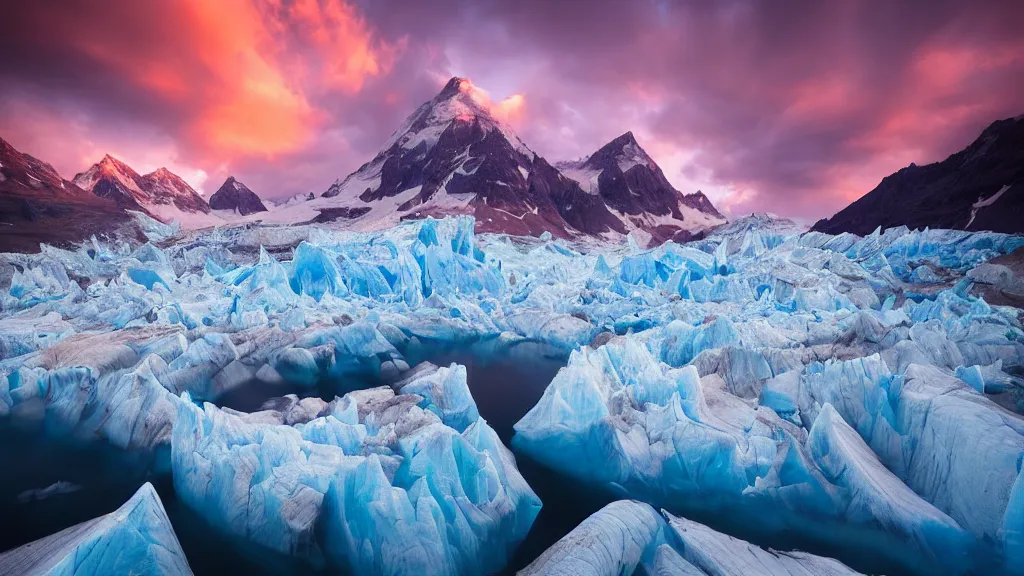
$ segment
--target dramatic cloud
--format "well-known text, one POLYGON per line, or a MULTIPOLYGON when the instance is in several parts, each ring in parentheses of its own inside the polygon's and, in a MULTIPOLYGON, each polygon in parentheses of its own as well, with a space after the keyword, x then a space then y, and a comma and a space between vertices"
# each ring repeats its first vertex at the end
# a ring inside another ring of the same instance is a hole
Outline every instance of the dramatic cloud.
POLYGON ((1024 112, 1024 3, 1015 0, 874 2, 621 0, 552 2, 545 0, 448 0, 421 2, 394 0, 153 0, 148 2, 82 1, 19 3, 0 23, 0 135, 72 175, 109 151, 131 163, 150 164, 160 156, 194 182, 206 178, 212 190, 230 171, 266 197, 321 190, 371 158, 403 119, 454 75, 469 77, 493 112, 513 125, 527 144, 551 160, 582 156, 630 129, 682 191, 703 189, 719 206, 736 214, 762 209, 808 219, 829 215, 904 165, 936 161, 968 144, 989 122, 1024 112))

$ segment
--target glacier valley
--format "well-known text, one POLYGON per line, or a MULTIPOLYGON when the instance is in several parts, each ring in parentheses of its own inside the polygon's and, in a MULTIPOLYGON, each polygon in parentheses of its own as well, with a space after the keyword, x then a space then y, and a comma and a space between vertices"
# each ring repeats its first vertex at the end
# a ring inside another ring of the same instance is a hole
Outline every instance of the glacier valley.
POLYGON ((992 294, 1024 294, 1024 281, 998 260, 1024 247, 1024 237, 994 233, 894 228, 864 236, 807 232, 788 221, 761 214, 736 220, 693 242, 643 249, 630 237, 622 244, 475 233, 472 217, 414 220, 377 233, 255 224, 187 231, 137 215, 150 241, 132 245, 91 242, 74 251, 43 246, 41 253, 0 255, 0 573, 80 574, 149 573, 544 574, 1024 574, 1024 314, 992 294))

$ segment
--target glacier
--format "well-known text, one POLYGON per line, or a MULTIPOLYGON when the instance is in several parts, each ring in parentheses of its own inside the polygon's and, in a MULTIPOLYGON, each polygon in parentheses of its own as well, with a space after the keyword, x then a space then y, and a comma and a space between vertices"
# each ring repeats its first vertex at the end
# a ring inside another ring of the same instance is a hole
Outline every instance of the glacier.
POLYGON ((326 562, 354 573, 454 575, 495 571, 506 565, 510 553, 528 533, 541 503, 520 475, 513 457, 477 412, 461 366, 439 367, 422 365, 394 388, 382 387, 352 392, 329 403, 315 402, 295 424, 286 423, 281 412, 273 410, 244 414, 206 404, 201 408, 191 403, 186 391, 180 401, 172 441, 172 465, 176 494, 217 529, 253 544, 320 565, 326 562), (317 525, 324 534, 317 538, 317 525))
POLYGON ((636 501, 619 500, 606 506, 592 515, 520 572, 519 576, 547 575, 560 576, 615 576, 623 574, 649 574, 658 576, 765 575, 820 576, 855 576, 859 573, 834 560, 799 552, 785 552, 766 550, 684 518, 680 518, 663 511, 659 514, 650 505, 636 501))
POLYGON ((0 574, 62 575, 143 574, 192 575, 190 568, 159 497, 151 484, 146 483, 122 506, 109 514, 83 523, 19 548, 0 554, 0 574))
MULTIPOLYGON (((75 250, 43 246, 40 254, 0 254, 0 456, 15 453, 4 443, 39 438, 41 447, 96 449, 114 456, 108 473, 166 484, 180 503, 241 550, 296 560, 303 566, 371 573, 473 574, 527 566, 516 553, 542 515, 541 503, 519 466, 525 459, 563 475, 567 487, 584 484, 661 509, 755 544, 832 556, 860 571, 1021 574, 1024 566, 1024 334, 1019 310, 987 299, 978 286, 1013 284, 986 261, 1024 248, 1024 238, 1002 234, 896 228, 863 236, 808 233, 785 220, 759 214, 734 221, 693 242, 643 249, 629 238, 621 244, 474 233, 473 218, 424 219, 379 232, 355 232, 316 226, 247 225, 200 230, 154 229, 148 243, 89 242, 75 250), (554 362, 565 366, 544 389, 507 382, 447 361, 430 362, 452 351, 517 363, 554 362), (525 404, 508 429, 487 422, 509 421, 509 414, 483 411, 525 404)), ((617 538, 638 538, 650 518, 665 541, 636 557, 651 570, 701 564, 685 553, 664 514, 638 514, 617 538)))

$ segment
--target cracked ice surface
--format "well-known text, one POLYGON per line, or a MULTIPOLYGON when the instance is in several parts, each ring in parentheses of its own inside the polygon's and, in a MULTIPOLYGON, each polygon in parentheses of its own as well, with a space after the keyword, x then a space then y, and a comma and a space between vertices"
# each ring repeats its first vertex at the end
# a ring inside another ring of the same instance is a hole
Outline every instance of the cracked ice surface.
POLYGON ((516 446, 555 469, 673 510, 672 502, 700 503, 763 534, 796 533, 826 547, 841 539, 850 556, 880 554, 900 566, 1011 573, 1024 564, 1024 482, 1021 475, 1024 341, 1018 310, 991 306, 971 293, 983 262, 1024 245, 1020 236, 940 230, 891 229, 864 237, 807 233, 767 216, 736 220, 699 242, 646 250, 497 235, 475 236, 470 218, 410 223, 379 233, 340 232, 311 226, 255 226, 187 232, 163 231, 141 246, 90 244, 73 251, 44 247, 39 255, 0 254, 0 416, 61 443, 99 443, 138 457, 144 470, 172 474, 175 487, 207 522, 233 537, 309 560, 382 572, 421 564, 456 573, 473 561, 500 567, 529 527, 537 502, 471 399, 460 367, 409 369, 436 346, 469 347, 499 356, 528 341, 570 363, 517 428, 516 446), (217 405, 248 389, 266 392, 269 409, 248 414, 217 405), (392 543, 411 539, 433 543, 397 554, 392 543), (336 523, 322 536, 311 527, 327 517, 336 523), (423 487, 422 478, 446 478, 446 484, 423 487), (368 381, 390 387, 358 392, 368 381), (375 540, 366 526, 386 526, 375 540))

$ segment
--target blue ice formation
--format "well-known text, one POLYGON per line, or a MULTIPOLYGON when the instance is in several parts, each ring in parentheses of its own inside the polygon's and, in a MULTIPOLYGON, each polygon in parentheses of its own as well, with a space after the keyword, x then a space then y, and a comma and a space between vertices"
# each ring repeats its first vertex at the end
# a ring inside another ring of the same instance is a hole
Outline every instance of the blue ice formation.
POLYGON ((765 575, 786 574, 796 576, 855 576, 859 573, 834 560, 801 552, 783 552, 765 549, 713 530, 701 524, 663 512, 659 514, 650 506, 641 502, 621 500, 611 503, 589 517, 570 533, 554 544, 525 569, 519 572, 520 576, 546 575, 559 576, 612 576, 643 573, 660 576, 765 575))
POLYGON ((84 337, 76 341, 67 340, 46 351, 41 358, 28 358, 26 362, 0 378, 0 417, 8 418, 21 428, 37 430, 50 439, 73 444, 103 443, 140 462, 143 468, 165 469, 177 398, 158 383, 152 366, 162 361, 155 355, 131 368, 122 367, 135 361, 134 352, 127 346, 95 341, 104 339, 84 337), (50 364, 53 369, 33 364, 37 361, 50 364))
POLYGON ((514 445, 544 464, 578 480, 603 485, 671 510, 742 513, 751 529, 765 534, 784 529, 828 545, 859 537, 864 546, 878 545, 877 553, 909 569, 966 571, 982 543, 1003 538, 1002 551, 1009 555, 1014 544, 1000 534, 1018 534, 1015 527, 1003 523, 1012 516, 1008 506, 1024 446, 1020 418, 1000 409, 951 376, 935 388, 943 375, 914 365, 895 386, 879 356, 826 366, 810 365, 795 385, 775 389, 777 394, 796 393, 789 405, 800 405, 804 428, 780 418, 773 409, 744 401, 715 373, 701 378, 693 365, 675 369, 662 362, 636 337, 620 337, 595 350, 576 350, 537 404, 515 427, 514 445), (892 422, 894 393, 906 395, 903 422, 892 422), (959 440, 986 447, 981 452, 957 447, 959 440), (884 544, 888 535, 904 544, 895 549, 884 544), (956 422, 971 422, 971 432, 962 431, 956 422), (991 491, 973 491, 969 485, 993 487, 991 491), (902 440, 889 425, 904 431, 902 440))
POLYGON ((308 412, 306 421, 291 425, 276 411, 243 414, 206 404, 199 408, 187 400, 179 403, 172 443, 172 467, 175 490, 181 500, 218 530, 238 540, 318 565, 325 564, 357 573, 454 575, 499 571, 528 532, 540 508, 540 502, 518 472, 513 457, 479 414, 468 390, 463 366, 453 365, 446 368, 424 367, 396 385, 399 394, 387 387, 357 391, 308 412))
POLYGON ((201 437, 191 441, 249 474, 254 492, 282 514, 242 513, 229 499, 197 508, 208 522, 240 540, 296 555, 314 564, 379 567, 384 561, 429 563, 454 570, 479 556, 427 545, 414 560, 380 551, 391 545, 357 530, 335 540, 309 531, 310 518, 356 518, 355 502, 381 501, 404 518, 414 503, 417 523, 392 523, 393 514, 346 525, 366 526, 387 517, 388 538, 418 537, 442 525, 448 547, 469 545, 449 524, 462 513, 471 526, 492 526, 479 540, 507 555, 529 525, 527 512, 479 517, 487 502, 528 509, 533 500, 461 383, 460 368, 409 370, 441 350, 528 361, 538 354, 570 363, 520 427, 515 444, 539 460, 561 470, 569 460, 577 480, 673 509, 672 502, 704 507, 770 538, 773 533, 841 540, 851 556, 876 553, 900 566, 940 564, 948 570, 1021 573, 1023 512, 1021 416, 1024 413, 1024 333, 1019 312, 996 299, 1000 292, 1018 294, 1011 268, 988 261, 1024 246, 1024 237, 948 230, 891 229, 861 237, 802 232, 796 225, 767 215, 747 216, 713 231, 710 236, 642 251, 638 246, 473 233, 471 218, 414 221, 378 233, 257 224, 188 232, 149 223, 150 243, 104 243, 94 240, 75 250, 43 246, 39 254, 0 254, 0 424, 74 444, 102 444, 137 459, 148 473, 164 474, 172 468, 172 436, 200 423, 201 437), (441 478, 434 471, 480 463, 486 470, 444 488, 462 496, 454 507, 427 481, 429 499, 415 478, 441 478), (339 480, 345 467, 318 468, 310 453, 358 459, 358 494, 339 480), (276 398, 253 415, 202 404, 228 402, 250 392, 276 398), (442 463, 439 445, 458 454, 442 463), (355 389, 387 384, 390 388, 366 393, 355 389))
POLYGON ((709 575, 726 574, 786 574, 796 576, 854 576, 859 574, 836 560, 797 551, 783 551, 767 550, 722 533, 717 532, 701 524, 663 512, 668 524, 667 539, 673 543, 672 547, 663 545, 659 548, 652 574, 672 574, 676 566, 685 566, 684 561, 697 570, 692 573, 709 575))
POLYGON ((518 576, 548 575, 553 576, 614 576, 622 574, 634 574, 639 565, 653 563, 655 552, 664 541, 665 521, 650 505, 634 501, 622 500, 609 504, 586 519, 578 526, 544 552, 527 567, 518 576))
POLYGON ((192 573, 159 497, 151 484, 146 483, 122 506, 109 514, 71 527, 55 534, 0 555, 0 574, 97 576, 111 574, 143 574, 188 575, 192 573))

